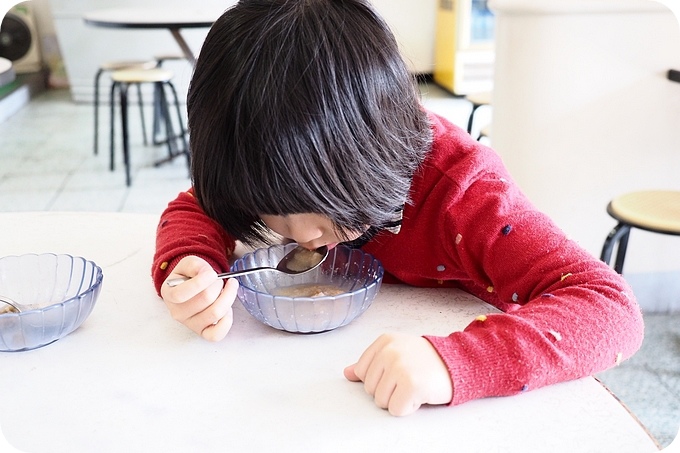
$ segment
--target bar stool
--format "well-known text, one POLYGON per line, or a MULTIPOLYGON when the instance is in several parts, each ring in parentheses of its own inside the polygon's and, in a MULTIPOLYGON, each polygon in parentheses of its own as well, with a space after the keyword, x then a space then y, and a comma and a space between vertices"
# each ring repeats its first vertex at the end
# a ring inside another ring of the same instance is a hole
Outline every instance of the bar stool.
POLYGON ((472 93, 465 96, 465 99, 469 101, 472 105, 472 109, 468 121, 467 128, 467 132, 471 134, 474 120, 475 113, 479 107, 491 104, 491 91, 486 92, 472 93))
POLYGON ((155 167, 184 154, 187 159, 187 164, 190 168, 190 156, 185 135, 186 131, 184 127, 178 97, 174 86, 171 81, 173 72, 159 68, 151 69, 126 69, 113 72, 111 76, 113 83, 111 89, 111 131, 110 170, 114 171, 114 156, 115 140, 114 121, 115 115, 114 111, 116 92, 118 92, 121 116, 123 155, 126 173, 126 185, 131 186, 130 166, 131 168, 130 155, 128 117, 128 92, 130 85, 135 85, 139 88, 144 83, 154 83, 154 91, 158 97, 159 113, 161 120, 165 127, 165 142, 168 147, 168 157, 154 163, 155 167), (174 132, 174 128, 170 113, 168 97, 166 93, 166 87, 171 91, 177 115, 178 134, 174 132), (182 146, 177 145, 178 140, 182 146))
MULTIPOLYGON (((131 60, 127 61, 114 61, 106 62, 100 65, 95 75, 94 82, 94 154, 98 155, 99 127, 99 92, 101 75, 105 72, 111 72, 124 69, 149 69, 155 67, 157 63, 155 60, 131 60)), ((142 128, 144 132, 144 143, 146 144, 146 137, 143 110, 141 91, 138 91, 139 104, 142 124, 142 128)))
POLYGON ((635 228, 652 232, 670 235, 680 235, 680 191, 667 190, 634 191, 621 195, 611 200, 607 207, 607 213, 619 222, 608 235, 604 243, 601 254, 601 258, 605 263, 610 264, 611 259, 614 248, 618 244, 614 268, 618 273, 622 273, 630 231, 635 228))

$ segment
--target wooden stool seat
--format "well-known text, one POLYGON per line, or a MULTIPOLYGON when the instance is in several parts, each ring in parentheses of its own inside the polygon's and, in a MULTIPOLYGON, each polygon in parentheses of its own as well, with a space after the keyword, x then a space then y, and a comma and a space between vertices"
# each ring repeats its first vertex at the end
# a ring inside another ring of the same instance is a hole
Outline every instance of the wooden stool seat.
POLYGON ((112 73, 111 78, 114 82, 129 83, 152 83, 159 82, 163 83, 168 82, 173 78, 173 73, 168 70, 152 67, 152 69, 123 69, 112 73))
POLYGON ((631 228, 636 228, 652 232, 671 235, 680 235, 680 191, 666 190, 634 191, 621 195, 611 200, 607 207, 607 213, 619 222, 611 231, 604 242, 601 259, 609 265, 614 248, 618 244, 616 260, 614 267, 617 272, 622 273, 626 250, 631 228))
POLYGON ((617 220, 627 223, 634 227, 651 231, 669 234, 680 234, 680 191, 639 191, 625 194, 614 199, 608 204, 607 212, 617 220))
POLYGON ((126 69, 150 69, 156 67, 156 62, 153 60, 124 60, 120 61, 111 61, 105 62, 100 65, 100 69, 104 71, 114 71, 126 69))

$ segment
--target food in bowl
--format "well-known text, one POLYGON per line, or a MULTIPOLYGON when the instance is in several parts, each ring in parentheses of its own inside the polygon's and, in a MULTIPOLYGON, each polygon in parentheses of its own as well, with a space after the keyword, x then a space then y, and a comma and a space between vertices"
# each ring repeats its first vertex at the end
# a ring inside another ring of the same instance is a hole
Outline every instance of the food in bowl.
MULTIPOLYGON (((267 271, 240 276, 238 298, 249 313, 261 322, 274 328, 291 332, 304 333, 323 332, 347 325, 360 316, 369 308, 377 294, 382 282, 384 271, 381 262, 368 253, 341 245, 330 250, 327 259, 318 267, 302 274, 290 275, 274 271, 267 271)), ((243 256, 234 263, 231 270, 236 271, 257 267, 275 267, 283 256, 298 245, 291 243, 256 250, 243 256)))
POLYGON ((340 287, 332 285, 312 284, 300 284, 286 287, 274 288, 272 294, 276 296, 295 297, 313 297, 336 296, 345 293, 340 287))

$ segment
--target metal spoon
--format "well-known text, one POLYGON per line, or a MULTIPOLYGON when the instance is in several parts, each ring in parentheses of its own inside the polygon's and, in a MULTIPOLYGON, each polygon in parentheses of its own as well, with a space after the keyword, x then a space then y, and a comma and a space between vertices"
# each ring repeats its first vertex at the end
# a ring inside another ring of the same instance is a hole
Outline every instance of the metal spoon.
MULTIPOLYGON (((218 278, 229 278, 236 277, 256 272, 269 271, 273 270, 292 275, 304 273, 312 270, 319 266, 328 256, 328 249, 326 245, 313 250, 308 250, 301 246, 297 246, 283 257, 275 268, 270 266, 246 269, 239 271, 217 274, 218 278)), ((178 277, 167 281, 166 285, 173 287, 178 285, 189 279, 186 277, 178 277)))

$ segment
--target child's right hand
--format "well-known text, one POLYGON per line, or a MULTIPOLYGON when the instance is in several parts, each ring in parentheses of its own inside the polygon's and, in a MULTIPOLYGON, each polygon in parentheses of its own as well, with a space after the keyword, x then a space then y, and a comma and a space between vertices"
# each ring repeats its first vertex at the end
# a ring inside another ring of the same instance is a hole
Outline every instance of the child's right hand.
POLYGON ((236 297, 239 282, 235 279, 228 279, 225 283, 204 259, 194 256, 187 256, 180 261, 166 280, 181 277, 188 277, 188 280, 174 287, 169 286, 164 282, 161 289, 161 296, 174 319, 178 321, 207 340, 212 341, 218 341, 224 338, 231 328, 233 321, 232 305, 236 297))

